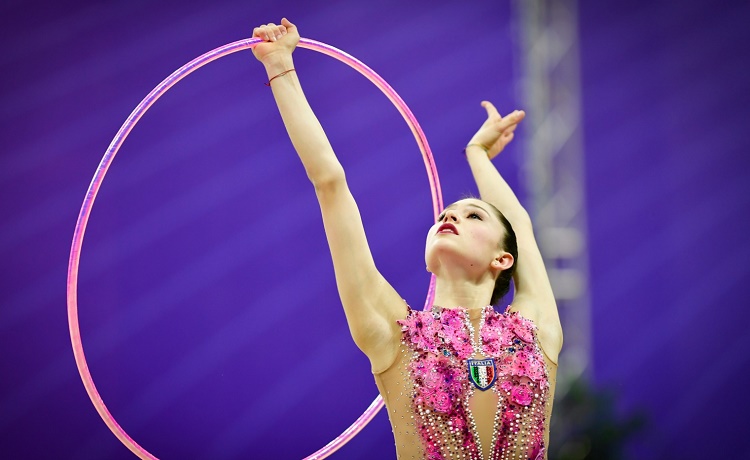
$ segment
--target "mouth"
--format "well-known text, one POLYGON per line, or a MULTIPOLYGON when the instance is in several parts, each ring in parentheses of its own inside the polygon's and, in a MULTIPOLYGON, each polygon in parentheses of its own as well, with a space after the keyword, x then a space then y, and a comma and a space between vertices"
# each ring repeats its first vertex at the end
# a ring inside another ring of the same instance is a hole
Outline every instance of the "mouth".
POLYGON ((447 233, 451 233, 457 235, 458 235, 458 231, 454 225, 449 223, 445 223, 439 227, 436 233, 436 234, 447 233))

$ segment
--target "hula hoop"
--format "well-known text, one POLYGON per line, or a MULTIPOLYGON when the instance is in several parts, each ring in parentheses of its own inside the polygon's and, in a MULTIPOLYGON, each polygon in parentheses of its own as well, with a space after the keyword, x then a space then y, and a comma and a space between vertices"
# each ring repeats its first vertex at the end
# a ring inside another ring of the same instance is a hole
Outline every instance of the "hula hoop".
MULTIPOLYGON (((197 69, 215 60, 238 51, 249 49, 260 43, 261 39, 253 38, 236 41, 214 49, 194 59, 178 69, 160 83, 145 97, 128 117, 115 136, 101 160, 85 196, 75 227, 68 267, 67 290, 67 309, 70 335, 77 367, 88 395, 102 419, 117 438, 137 456, 144 459, 153 459, 157 458, 134 441, 116 421, 107 408, 97 390, 87 364, 83 349, 78 318, 77 290, 80 253, 86 228, 94 202, 106 173, 119 149, 136 124, 148 109, 171 87, 197 69)), ((397 108, 409 126, 416 140, 423 157, 430 185, 434 215, 436 219, 443 206, 441 191, 437 171, 432 154, 424 134, 413 114, 393 88, 373 70, 352 56, 327 44, 302 38, 297 46, 325 54, 346 64, 359 72, 379 88, 397 108)), ((339 436, 305 460, 326 458, 345 444, 364 428, 384 405, 381 397, 377 396, 363 414, 339 436)), ((433 274, 430 281, 424 308, 430 309, 434 296, 435 279, 433 274)))

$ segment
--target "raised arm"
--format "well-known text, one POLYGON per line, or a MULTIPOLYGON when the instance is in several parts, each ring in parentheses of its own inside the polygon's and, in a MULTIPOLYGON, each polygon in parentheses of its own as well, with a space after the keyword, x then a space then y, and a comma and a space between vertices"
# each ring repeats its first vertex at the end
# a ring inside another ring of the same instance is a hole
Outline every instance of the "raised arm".
POLYGON ((357 205, 348 187, 343 169, 303 92, 294 67, 292 53, 299 40, 297 28, 284 18, 280 25, 270 24, 256 28, 252 36, 265 40, 253 49, 254 54, 265 66, 276 103, 290 138, 314 187, 320 206, 326 234, 333 262, 338 289, 352 335, 355 341, 376 368, 395 356, 399 333, 396 321, 406 315, 405 303, 377 270, 368 245, 357 205))
POLYGON ((512 190, 491 162, 513 138, 515 129, 526 114, 522 111, 515 111, 502 118, 491 102, 483 101, 482 106, 487 110, 487 119, 471 140, 466 150, 467 159, 482 199, 492 204, 500 210, 510 222, 516 234, 518 246, 518 257, 514 274, 515 292, 513 303, 513 309, 535 321, 539 328, 539 337, 545 352, 555 363, 562 344, 562 331, 556 304, 549 280, 534 234, 531 220, 528 213, 523 207, 512 190))

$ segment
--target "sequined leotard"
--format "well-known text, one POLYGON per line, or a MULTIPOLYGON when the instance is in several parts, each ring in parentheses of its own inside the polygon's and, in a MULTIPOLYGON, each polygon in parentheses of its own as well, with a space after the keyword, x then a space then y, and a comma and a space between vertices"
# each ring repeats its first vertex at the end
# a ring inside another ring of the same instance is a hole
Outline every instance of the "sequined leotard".
POLYGON ((545 357, 538 342, 535 324, 516 313, 497 313, 490 307, 468 311, 462 308, 449 309, 435 306, 430 312, 408 310, 408 316, 399 322, 402 329, 401 347, 395 362, 386 370, 375 373, 376 382, 385 401, 394 434, 399 459, 525 459, 540 460, 546 458, 546 440, 551 409, 550 368, 555 365, 545 357), (475 324, 480 332, 475 334, 475 324))

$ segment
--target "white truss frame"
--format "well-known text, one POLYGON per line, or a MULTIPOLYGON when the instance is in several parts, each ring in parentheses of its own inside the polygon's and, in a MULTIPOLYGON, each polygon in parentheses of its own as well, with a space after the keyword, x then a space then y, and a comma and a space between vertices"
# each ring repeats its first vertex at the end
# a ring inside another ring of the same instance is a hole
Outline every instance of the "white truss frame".
POLYGON ((583 139, 581 121, 577 0, 515 0, 513 4, 514 21, 519 35, 519 47, 522 72, 521 87, 523 102, 527 115, 524 121, 524 169, 526 191, 530 202, 527 207, 535 226, 535 231, 557 300, 564 331, 564 347, 560 358, 557 390, 560 396, 564 395, 570 382, 589 373, 591 334, 588 255, 583 139))

